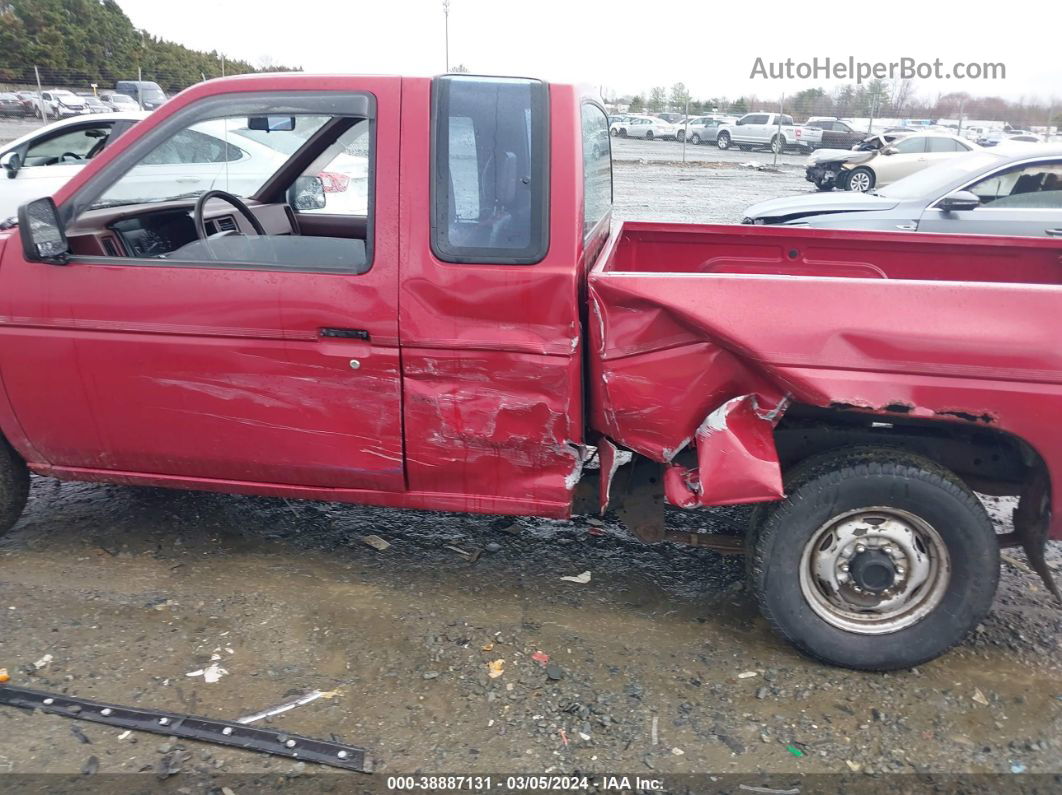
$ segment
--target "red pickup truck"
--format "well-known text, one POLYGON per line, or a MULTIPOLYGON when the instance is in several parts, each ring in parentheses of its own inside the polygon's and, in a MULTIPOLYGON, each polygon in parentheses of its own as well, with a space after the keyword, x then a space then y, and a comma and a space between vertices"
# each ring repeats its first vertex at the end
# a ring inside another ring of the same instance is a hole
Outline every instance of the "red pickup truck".
POLYGON ((54 197, 23 206, 17 227, 0 233, 0 459, 0 523, 14 525, 27 498, 28 475, 454 511, 565 517, 592 494, 643 539, 745 547, 753 589, 770 624, 804 652, 834 664, 881 670, 916 665, 957 643, 989 611, 998 579, 1000 545, 1020 545, 1051 588, 1044 544, 1062 533, 1055 506, 1062 500, 1062 249, 1058 241, 765 227, 613 224, 610 143, 605 110, 575 87, 522 79, 452 76, 425 78, 271 75, 212 80, 183 92, 107 148, 54 197), (755 503, 745 540, 667 531, 665 503, 682 509, 755 503), (1012 532, 998 534, 976 493, 1016 497, 1012 532))

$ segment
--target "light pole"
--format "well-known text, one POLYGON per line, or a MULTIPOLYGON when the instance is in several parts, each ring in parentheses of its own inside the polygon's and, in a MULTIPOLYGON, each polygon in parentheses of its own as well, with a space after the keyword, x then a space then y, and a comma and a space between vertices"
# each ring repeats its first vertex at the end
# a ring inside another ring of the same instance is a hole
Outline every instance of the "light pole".
POLYGON ((442 4, 444 13, 444 26, 445 48, 445 69, 448 74, 450 69, 449 58, 448 22, 448 20, 451 0, 442 0, 442 4))

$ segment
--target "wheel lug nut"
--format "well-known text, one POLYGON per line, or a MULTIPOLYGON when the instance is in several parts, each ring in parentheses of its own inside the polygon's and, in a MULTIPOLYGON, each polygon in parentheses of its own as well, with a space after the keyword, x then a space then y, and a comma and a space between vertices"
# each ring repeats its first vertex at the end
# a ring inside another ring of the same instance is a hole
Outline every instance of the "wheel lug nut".
POLYGON ((841 568, 841 571, 845 572, 849 572, 850 567, 848 563, 843 563, 840 568, 841 568))
POLYGON ((899 567, 896 567, 896 574, 902 577, 905 573, 905 568, 901 566, 897 566, 899 567))
POLYGON ((853 585, 853 590, 858 593, 862 593, 862 589, 860 586, 856 585, 854 587, 853 585))
POLYGON ((862 553, 866 551, 866 549, 865 545, 861 544, 860 544, 856 546, 856 552, 858 553, 862 553))
POLYGON ((847 582, 849 578, 848 575, 842 572, 837 575, 837 581, 843 583, 847 582))

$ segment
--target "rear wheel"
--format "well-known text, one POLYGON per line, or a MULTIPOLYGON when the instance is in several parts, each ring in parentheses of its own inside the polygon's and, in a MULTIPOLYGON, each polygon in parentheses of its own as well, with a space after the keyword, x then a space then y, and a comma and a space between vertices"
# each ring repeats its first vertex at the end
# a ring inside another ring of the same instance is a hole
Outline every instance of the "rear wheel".
POLYGON ((701 143, 701 139, 698 133, 694 133, 690 139, 690 143, 694 145, 698 145, 701 143))
POLYGON ((618 130, 614 128, 610 130, 610 135, 614 137, 618 137, 618 130))
POLYGON ((901 451, 868 448, 834 452, 805 461, 786 482, 787 499, 764 510, 753 534, 752 582, 763 613, 775 630, 802 651, 827 663, 867 670, 889 670, 914 666, 939 656, 977 626, 991 606, 999 574, 999 550, 992 523, 978 499, 953 473, 922 457, 901 451))
POLYGON ((771 150, 777 154, 784 152, 786 144, 784 136, 780 135, 776 135, 772 138, 771 145, 771 150))
POLYGON ((846 183, 849 190, 860 192, 869 192, 874 186, 876 181, 874 172, 868 168, 864 167, 860 167, 851 171, 848 176, 846 183))
POLYGON ((676 134, 676 140, 679 142, 683 142, 685 139, 685 130, 679 130, 676 134))
POLYGON ((621 128, 619 131, 619 136, 624 138, 628 137, 628 133, 626 128, 621 128))
POLYGON ((652 141, 654 137, 652 130, 648 130, 645 136, 645 140, 650 141, 652 141))
POLYGON ((28 498, 29 488, 29 473, 24 461, 4 439, 0 438, 0 535, 4 534, 14 526, 22 514, 28 498))
POLYGON ((717 147, 722 150, 726 150, 730 148, 731 141, 729 133, 723 131, 718 134, 717 141, 717 147))

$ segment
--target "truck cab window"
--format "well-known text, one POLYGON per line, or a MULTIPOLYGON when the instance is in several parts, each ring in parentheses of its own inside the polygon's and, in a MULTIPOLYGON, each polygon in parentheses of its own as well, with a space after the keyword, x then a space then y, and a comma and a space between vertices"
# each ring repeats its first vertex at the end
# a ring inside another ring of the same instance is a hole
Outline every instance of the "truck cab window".
POLYGON ((447 262, 530 264, 541 260, 548 247, 548 195, 547 174, 548 92, 545 84, 534 80, 452 76, 439 77, 434 83, 432 196, 434 217, 432 247, 436 256, 447 262))
POLYGON ((584 214, 583 235, 588 235, 609 212, 612 205, 612 173, 609 129, 606 115, 601 108, 588 102, 582 105, 581 118, 584 194, 584 214))

